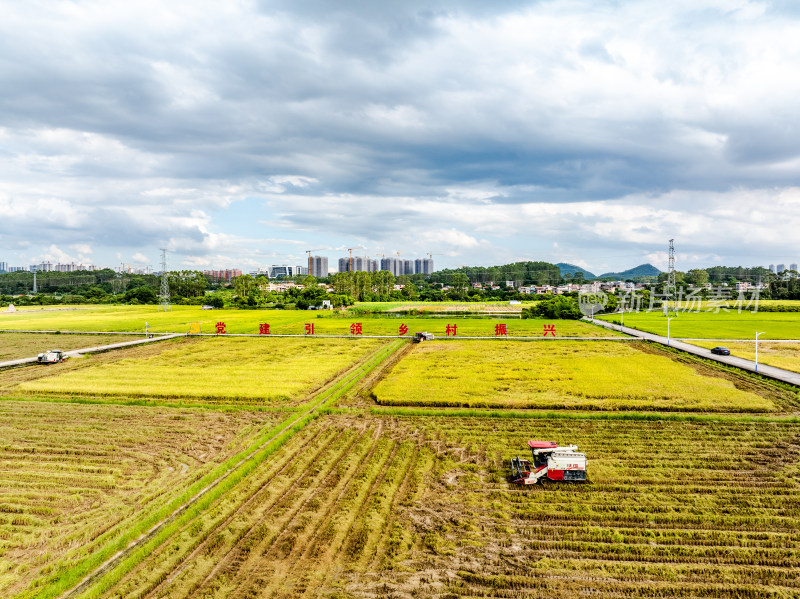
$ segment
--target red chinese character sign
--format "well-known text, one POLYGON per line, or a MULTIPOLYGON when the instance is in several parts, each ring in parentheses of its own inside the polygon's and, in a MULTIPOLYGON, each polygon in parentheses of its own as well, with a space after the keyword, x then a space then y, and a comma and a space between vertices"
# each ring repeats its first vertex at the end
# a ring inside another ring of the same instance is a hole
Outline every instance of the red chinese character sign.
POLYGON ((451 336, 456 336, 457 334, 457 325, 455 324, 448 324, 446 327, 446 334, 448 337, 451 336))
POLYGON ((556 325, 549 325, 545 324, 544 327, 544 337, 547 337, 548 335, 552 335, 552 337, 556 337, 556 325))
POLYGON ((305 323, 305 334, 308 335, 314 335, 315 333, 315 328, 313 323, 305 323))
POLYGON ((350 327, 350 334, 353 335, 362 335, 362 323, 352 323, 350 327))
POLYGON ((223 322, 217 322, 215 326, 216 326, 216 333, 219 334, 226 334, 226 324, 223 322))
POLYGON ((271 334, 270 329, 270 325, 267 323, 260 323, 259 326, 259 334, 264 335, 269 335, 271 334))
POLYGON ((508 335, 507 330, 507 326, 504 322, 500 324, 496 324, 495 327, 495 336, 506 336, 508 335))
POLYGON ((403 324, 402 323, 399 327, 398 332, 400 336, 406 335, 408 333, 408 329, 407 325, 403 324))

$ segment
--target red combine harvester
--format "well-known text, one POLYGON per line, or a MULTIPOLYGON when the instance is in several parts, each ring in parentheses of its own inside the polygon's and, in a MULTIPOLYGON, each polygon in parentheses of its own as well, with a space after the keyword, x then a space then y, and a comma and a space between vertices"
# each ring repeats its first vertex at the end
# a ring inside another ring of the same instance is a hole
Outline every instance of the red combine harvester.
POLYGON ((532 460, 522 459, 516 457, 511 459, 511 482, 523 485, 536 484, 539 480, 544 478, 554 481, 585 481, 587 461, 585 454, 577 452, 577 446, 558 447, 557 443, 552 441, 529 441, 529 445, 532 451, 532 460))

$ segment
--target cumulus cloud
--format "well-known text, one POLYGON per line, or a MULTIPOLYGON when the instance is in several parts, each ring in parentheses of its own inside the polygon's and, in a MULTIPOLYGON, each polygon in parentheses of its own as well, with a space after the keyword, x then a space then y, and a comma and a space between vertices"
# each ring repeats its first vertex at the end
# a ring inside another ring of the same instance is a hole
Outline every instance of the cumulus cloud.
POLYGON ((240 3, 83 1, 42 6, 19 3, 6 6, 0 28, 0 155, 0 258, 25 262, 44 254, 34 245, 70 249, 63 258, 149 255, 165 246, 187 266, 232 266, 301 259, 305 248, 354 246, 454 255, 451 263, 488 263, 525 258, 605 265, 611 270, 657 258, 667 239, 675 236, 687 264, 712 260, 753 263, 800 251, 788 224, 798 218, 797 171, 800 161, 797 112, 800 11, 790 2, 691 0, 616 3, 575 0, 479 2, 451 0, 332 4, 313 0, 240 3))

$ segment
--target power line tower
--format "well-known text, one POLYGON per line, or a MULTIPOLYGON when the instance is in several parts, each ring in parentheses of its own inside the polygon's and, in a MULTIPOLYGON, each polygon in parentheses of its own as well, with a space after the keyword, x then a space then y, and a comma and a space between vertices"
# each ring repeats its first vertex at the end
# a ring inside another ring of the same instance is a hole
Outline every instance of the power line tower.
POLYGON ((676 293, 675 268, 675 258, 674 239, 669 239, 668 277, 665 292, 665 313, 668 314, 671 310, 671 306, 675 300, 676 293))
POLYGON ((159 302, 160 310, 169 311, 171 310, 169 286, 167 271, 166 254, 167 250, 162 248, 161 250, 162 254, 161 258, 161 284, 159 302))

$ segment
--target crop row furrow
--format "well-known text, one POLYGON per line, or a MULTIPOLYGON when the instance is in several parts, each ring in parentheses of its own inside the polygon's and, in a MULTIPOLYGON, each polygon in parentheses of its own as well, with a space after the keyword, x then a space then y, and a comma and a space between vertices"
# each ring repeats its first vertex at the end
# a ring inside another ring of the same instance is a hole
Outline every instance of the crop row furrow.
MULTIPOLYGON (((252 561, 260 562, 270 551, 290 549, 294 540, 293 531, 296 518, 303 513, 303 508, 311 499, 315 491, 314 484, 319 476, 322 481, 337 478, 336 466, 344 461, 355 462, 355 456, 364 455, 362 439, 364 435, 355 434, 339 448, 332 448, 327 444, 321 444, 311 464, 315 466, 294 474, 290 492, 286 492, 267 509, 259 510, 260 516, 256 519, 242 522, 249 534, 237 540, 234 549, 225 556, 205 578, 195 592, 222 594, 226 596, 237 596, 239 586, 247 583, 253 572, 252 561), (324 455, 325 459, 319 459, 318 455, 324 455), (353 452, 354 447, 360 448, 353 452)), ((345 431, 339 429, 340 435, 345 431)))
MULTIPOLYGON (((263 520, 273 518, 278 512, 278 503, 299 484, 298 476, 289 476, 289 471, 296 472, 295 465, 301 470, 314 461, 320 453, 330 449, 327 444, 333 437, 316 434, 302 445, 297 438, 292 445, 300 445, 294 450, 284 449, 274 457, 282 467, 262 481, 263 474, 255 477, 246 484, 250 491, 244 488, 230 494, 226 499, 228 507, 203 534, 208 541, 198 546, 182 559, 182 565, 166 582, 168 586, 161 592, 173 596, 193 596, 199 593, 199 589, 211 583, 214 577, 232 558, 236 551, 237 543, 250 531, 260 529, 263 520), (212 536, 213 531, 224 532, 212 536)), ((360 435, 343 435, 337 430, 337 442, 342 441, 342 447, 339 456, 350 453, 355 456, 360 454, 359 450, 353 451, 354 446, 359 442, 360 435)))
POLYGON ((166 551, 161 547, 152 558, 142 561, 126 578, 121 586, 125 591, 126 596, 137 597, 151 596, 159 593, 162 586, 170 583, 184 572, 186 561, 208 552, 215 551, 222 546, 223 535, 219 534, 214 535, 215 531, 228 528, 241 511, 245 510, 253 503, 272 493, 274 483, 290 469, 297 467, 297 463, 309 463, 315 455, 306 450, 321 438, 329 439, 335 432, 308 429, 297 436, 294 450, 282 449, 261 473, 261 477, 248 478, 247 484, 236 492, 231 492, 230 497, 244 495, 239 501, 229 506, 218 506, 203 518, 187 523, 176 534, 176 541, 181 541, 187 545, 178 554, 157 558, 166 551), (153 568, 157 569, 157 575, 153 576, 153 568))
MULTIPOLYGON (((370 437, 372 444, 369 452, 357 466, 342 489, 342 503, 336 513, 341 515, 341 507, 347 504, 349 498, 355 498, 358 508, 348 526, 348 533, 377 480, 382 476, 386 465, 392 458, 396 450, 396 443, 381 435, 382 422, 377 430, 372 431, 370 437)), ((237 597, 248 597, 261 580, 268 580, 272 589, 279 588, 281 578, 280 565, 293 557, 298 532, 290 528, 282 530, 277 541, 264 551, 258 563, 251 565, 250 572, 256 575, 245 581, 232 596, 237 597)), ((329 569, 331 565, 331 561, 323 561, 329 569)))

